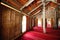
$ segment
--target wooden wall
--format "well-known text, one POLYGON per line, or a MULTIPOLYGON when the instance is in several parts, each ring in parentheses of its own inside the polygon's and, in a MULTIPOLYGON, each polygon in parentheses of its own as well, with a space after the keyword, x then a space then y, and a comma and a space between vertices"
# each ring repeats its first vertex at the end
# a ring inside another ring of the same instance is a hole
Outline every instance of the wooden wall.
MULTIPOLYGON (((0 5, 0 33, 1 31, 0 36, 1 40, 13 40, 17 38, 21 35, 22 35, 22 20, 23 14, 21 13, 19 13, 11 9, 9 9, 9 8, 2 5, 0 5)), ((26 20, 27 22, 26 26, 27 24, 27 31, 31 29, 32 27, 32 21, 35 20, 28 16, 26 18, 28 19, 26 20)))
MULTIPOLYGON (((2 36, 1 34, 2 30, 1 27, 2 29, 2 13, 1 15, 2 10, 0 10, 0 40, 1 40, 2 36)), ((0 4, 0 9, 2 9, 1 6, 0 4)))
POLYGON ((27 28, 25 29, 29 30, 30 21, 29 23, 30 17, 28 16, 26 16, 27 20, 26 18, 26 24, 27 28))
POLYGON ((22 14, 19 13, 13 10, 6 7, 2 5, 0 5, 0 26, 1 36, 2 38, 0 39, 5 40, 13 40, 19 36, 21 35, 21 30, 22 24, 21 26, 22 22, 22 14))
POLYGON ((39 19, 35 18, 35 26, 38 26, 38 20, 39 19))
POLYGON ((27 24, 27 31, 31 29, 32 27, 32 18, 28 16, 26 18, 28 19, 26 20, 27 22, 26 26, 27 24))
POLYGON ((32 18, 32 27, 36 26, 35 25, 35 18, 32 18))

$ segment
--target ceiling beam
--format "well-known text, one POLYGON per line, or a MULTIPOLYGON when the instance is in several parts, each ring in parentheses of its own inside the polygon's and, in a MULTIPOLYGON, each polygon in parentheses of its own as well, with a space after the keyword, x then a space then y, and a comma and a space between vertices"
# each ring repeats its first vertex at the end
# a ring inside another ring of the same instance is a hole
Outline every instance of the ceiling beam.
POLYGON ((20 10, 21 10, 31 4, 34 0, 29 0, 26 4, 21 7, 20 10))
MULTIPOLYGON (((39 5, 38 6, 28 13, 29 15, 31 13, 41 6, 42 6, 42 3, 39 5)), ((47 5, 49 2, 46 3, 46 4, 47 5)))
POLYGON ((40 13, 43 11, 41 11, 35 15, 31 16, 34 17, 36 17, 43 14, 40 13))
POLYGON ((47 1, 51 1, 55 3, 57 3, 57 0, 45 0, 47 1))
POLYGON ((41 10, 37 11, 35 14, 31 15, 33 16, 39 13, 41 10))
POLYGON ((3 5, 11 9, 23 14, 27 16, 29 16, 27 14, 16 9, 2 2, 1 1, 1 5, 3 5))
POLYGON ((38 8, 42 5, 42 3, 39 5, 28 13, 29 14, 36 10, 38 8))

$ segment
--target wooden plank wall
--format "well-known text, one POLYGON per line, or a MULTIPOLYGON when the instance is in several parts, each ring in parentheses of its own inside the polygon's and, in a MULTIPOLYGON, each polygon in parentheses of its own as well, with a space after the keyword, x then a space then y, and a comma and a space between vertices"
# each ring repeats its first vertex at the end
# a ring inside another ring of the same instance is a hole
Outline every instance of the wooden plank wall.
POLYGON ((26 26, 27 24, 27 30, 28 32, 31 28, 32 30, 32 18, 28 16, 26 18, 28 19, 26 20, 27 22, 26 26))
MULTIPOLYGON (((0 29, 1 35, 0 36, 1 40, 13 40, 19 37, 22 33, 22 20, 23 14, 21 12, 21 14, 13 10, 6 7, 2 5, 0 5, 0 29)), ((27 22, 26 26, 27 24, 27 31, 31 29, 32 28, 32 24, 34 23, 32 23, 34 19, 30 18, 32 17, 27 16, 26 18, 28 19, 26 20, 27 22)))
POLYGON ((2 5, 0 5, 0 28, 2 40, 13 40, 19 36, 20 34, 21 36, 21 30, 22 24, 21 26, 22 22, 22 14, 19 13, 6 7, 2 5))
POLYGON ((28 16, 26 16, 27 20, 26 18, 26 24, 27 28, 26 28, 28 32, 29 28, 30 22, 29 23, 30 17, 28 16))
MULTIPOLYGON (((2 29, 2 13, 1 15, 2 10, 0 10, 0 40, 1 40, 2 36, 1 34, 2 30, 1 27, 2 29)), ((0 9, 2 9, 1 6, 0 4, 0 9)))
POLYGON ((35 21, 35 26, 38 26, 38 19, 37 18, 33 19, 35 20, 34 23, 35 21))
POLYGON ((34 27, 35 25, 35 20, 36 19, 32 18, 32 25, 30 26, 34 27))

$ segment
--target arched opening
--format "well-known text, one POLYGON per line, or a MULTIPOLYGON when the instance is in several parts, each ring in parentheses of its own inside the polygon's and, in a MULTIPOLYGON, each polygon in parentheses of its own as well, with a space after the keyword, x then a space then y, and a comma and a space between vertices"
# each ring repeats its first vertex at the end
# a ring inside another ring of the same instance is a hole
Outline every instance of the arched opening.
POLYGON ((38 27, 42 27, 42 20, 40 19, 38 19, 38 27))
POLYGON ((47 27, 50 28, 51 28, 51 19, 47 19, 47 27))

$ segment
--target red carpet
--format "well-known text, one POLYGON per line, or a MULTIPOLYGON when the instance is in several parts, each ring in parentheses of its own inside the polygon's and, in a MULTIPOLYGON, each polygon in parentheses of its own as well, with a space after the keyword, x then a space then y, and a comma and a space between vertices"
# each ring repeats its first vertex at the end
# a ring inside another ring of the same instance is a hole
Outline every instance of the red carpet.
POLYGON ((50 28, 46 28, 47 33, 45 35, 43 32, 43 28, 39 27, 35 27, 34 26, 33 31, 26 32, 22 37, 17 39, 18 40, 60 40, 60 29, 58 30, 57 30, 50 28))
MULTIPOLYGON (((48 34, 60 36, 60 30, 58 29, 56 30, 52 28, 46 28, 47 35, 48 34)), ((43 28, 41 27, 34 27, 33 30, 37 32, 43 32, 43 28)))
POLYGON ((27 33, 23 35, 22 39, 29 40, 30 37, 30 40, 59 40, 60 38, 60 37, 51 35, 46 34, 33 31, 29 31, 31 32, 27 32, 27 33))

